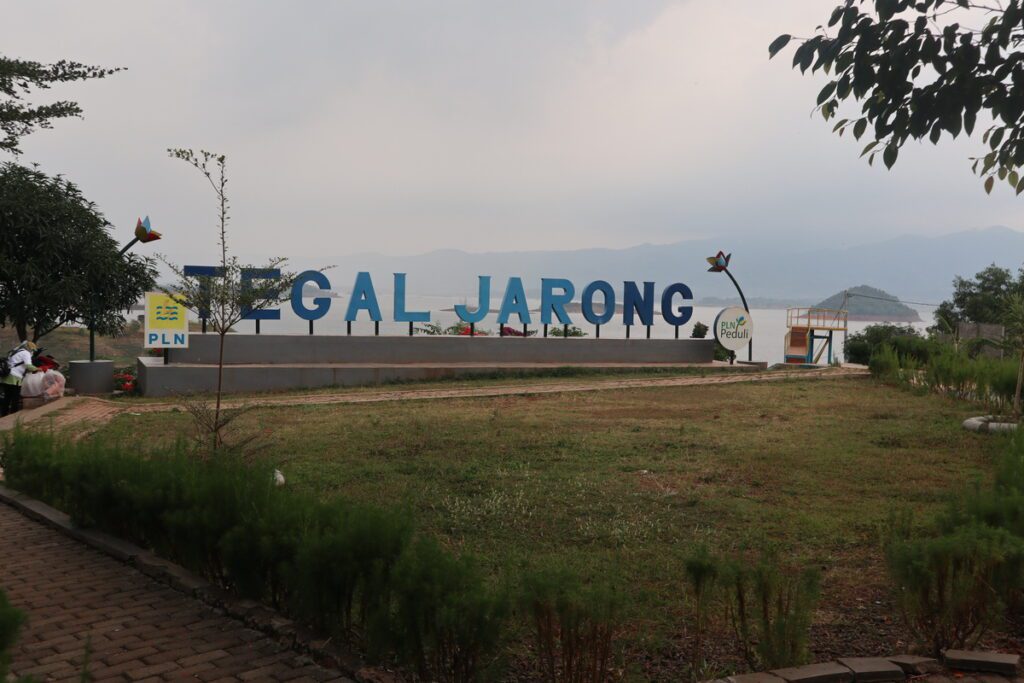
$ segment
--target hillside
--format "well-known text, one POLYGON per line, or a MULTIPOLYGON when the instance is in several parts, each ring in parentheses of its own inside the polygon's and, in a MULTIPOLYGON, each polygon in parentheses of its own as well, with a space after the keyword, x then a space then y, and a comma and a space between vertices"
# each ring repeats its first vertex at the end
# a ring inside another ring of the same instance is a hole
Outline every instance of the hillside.
MULTIPOLYGON (((380 292, 389 291, 392 272, 408 273, 409 291, 418 295, 463 296, 475 294, 478 275, 491 275, 495 287, 502 288, 508 276, 521 276, 529 296, 536 295, 542 277, 567 277, 580 287, 597 278, 620 284, 623 280, 654 281, 661 286, 677 280, 689 284, 697 300, 736 297, 736 292, 726 276, 708 272, 705 258, 721 249, 732 252, 731 269, 750 301, 756 298, 792 302, 813 300, 828 291, 840 291, 851 282, 869 282, 904 299, 937 302, 950 296, 954 276, 971 276, 994 262, 1015 272, 1024 262, 1024 233, 1001 226, 937 236, 904 236, 860 245, 838 246, 829 241, 797 246, 786 240, 764 237, 733 241, 715 238, 690 240, 660 245, 646 244, 628 248, 471 253, 451 248, 412 256, 389 256, 365 253, 348 256, 327 273, 334 290, 344 295, 350 291, 356 271, 370 271, 380 292)), ((313 267, 323 262, 323 256, 309 255, 295 265, 313 267)))
MULTIPOLYGON (((897 301, 897 297, 883 290, 865 285, 845 289, 847 296, 845 300, 850 320, 861 321, 908 322, 919 322, 921 319, 917 311, 897 301)), ((821 308, 840 309, 844 306, 844 290, 840 291, 815 306, 821 308)))

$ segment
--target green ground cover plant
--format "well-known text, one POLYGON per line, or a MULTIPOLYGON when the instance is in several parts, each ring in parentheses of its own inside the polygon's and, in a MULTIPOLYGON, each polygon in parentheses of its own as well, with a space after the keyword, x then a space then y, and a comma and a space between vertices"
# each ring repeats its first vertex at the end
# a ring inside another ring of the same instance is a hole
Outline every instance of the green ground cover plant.
MULTIPOLYGON (((567 566, 586 584, 603 577, 621 576, 615 644, 627 680, 681 680, 694 676, 695 610, 683 597, 687 559, 701 543, 728 560, 752 548, 754 564, 766 538, 772 539, 784 576, 796 576, 808 563, 820 568, 821 596, 807 648, 812 655, 829 652, 840 637, 845 651, 878 652, 913 636, 901 620, 876 533, 894 500, 905 500, 923 520, 944 510, 948 492, 973 477, 988 483, 999 441, 962 430, 958 424, 978 407, 943 395, 917 394, 867 378, 639 389, 552 395, 257 408, 238 418, 245 430, 261 434, 267 465, 283 470, 288 487, 319 501, 394 505, 410 511, 418 531, 475 558, 492 586, 548 566, 567 566)), ((724 596, 717 589, 706 618, 702 648, 709 674, 750 668, 737 643, 724 596)), ((186 413, 122 414, 90 439, 111 441, 146 435, 147 440, 172 442, 190 423, 186 413)), ((538 656, 533 625, 520 614, 508 631, 507 664, 518 676, 536 675, 538 656)), ((511 580, 514 606, 521 610, 516 580, 511 580)), ((356 609, 353 630, 362 630, 356 609)))
POLYGON ((944 509, 922 529, 913 527, 907 514, 895 517, 883 536, 889 570, 897 589, 902 613, 921 645, 935 656, 947 648, 973 647, 992 629, 1024 616, 1024 439, 1018 436, 1008 441, 998 463, 992 484, 973 483, 951 495, 944 509))
POLYGON ((896 345, 884 344, 876 349, 869 362, 869 368, 873 376, 888 382, 924 389, 959 399, 979 403, 987 410, 997 413, 1007 413, 1012 411, 1019 368, 1017 358, 992 358, 984 356, 971 357, 963 348, 959 350, 947 345, 938 345, 933 348, 925 360, 920 360, 918 355, 902 353, 896 345))
MULTIPOLYGON (((473 559, 442 548, 435 539, 414 533, 407 512, 339 501, 321 501, 301 492, 276 488, 266 466, 253 467, 226 455, 206 461, 195 457, 179 445, 143 455, 126 446, 95 441, 77 444, 47 434, 18 431, 4 436, 0 458, 8 485, 65 509, 77 525, 101 529, 134 541, 188 567, 221 586, 246 597, 270 602, 291 615, 360 644, 366 652, 407 665, 423 680, 462 682, 481 680, 497 659, 508 619, 507 602, 494 590, 473 559)), ((0 603, 0 645, 12 637, 18 618, 0 603)))
POLYGON ((10 604, 4 592, 0 589, 0 680, 6 681, 10 662, 10 650, 16 641, 20 627, 24 621, 24 614, 10 604))

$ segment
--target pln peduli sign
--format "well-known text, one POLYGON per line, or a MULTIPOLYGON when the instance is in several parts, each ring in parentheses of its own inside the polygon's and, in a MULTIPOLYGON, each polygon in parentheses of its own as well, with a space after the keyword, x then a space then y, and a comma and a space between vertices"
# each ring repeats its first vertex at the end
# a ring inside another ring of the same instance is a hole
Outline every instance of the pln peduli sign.
POLYGON ((727 350, 735 352, 747 346, 752 341, 753 325, 750 314, 744 309, 740 307, 728 307, 719 312, 714 321, 714 338, 727 350))
POLYGON ((166 293, 160 292, 146 292, 145 300, 144 348, 187 348, 189 332, 187 310, 185 306, 166 293))

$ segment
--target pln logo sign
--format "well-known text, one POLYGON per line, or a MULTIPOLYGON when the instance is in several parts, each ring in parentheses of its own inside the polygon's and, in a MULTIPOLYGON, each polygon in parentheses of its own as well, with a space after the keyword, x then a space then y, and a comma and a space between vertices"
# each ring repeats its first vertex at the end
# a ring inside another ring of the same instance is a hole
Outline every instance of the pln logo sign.
POLYGON ((726 350, 737 351, 747 346, 752 339, 753 329, 752 319, 747 311, 739 307, 729 307, 721 311, 716 317, 714 324, 714 337, 726 350))
POLYGON ((184 306, 169 295, 158 292, 146 292, 145 297, 145 311, 144 348, 188 348, 188 323, 187 310, 184 306))

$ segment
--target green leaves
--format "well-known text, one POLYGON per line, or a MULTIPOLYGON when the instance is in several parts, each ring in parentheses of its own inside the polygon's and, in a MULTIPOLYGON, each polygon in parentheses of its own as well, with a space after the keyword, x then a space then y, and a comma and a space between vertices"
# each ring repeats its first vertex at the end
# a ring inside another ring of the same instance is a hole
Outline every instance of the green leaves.
POLYGON ((55 119, 81 116, 81 109, 75 102, 61 101, 43 105, 33 106, 24 102, 24 96, 33 89, 41 90, 50 88, 53 84, 104 77, 122 69, 106 69, 64 60, 51 64, 42 64, 38 62, 13 59, 0 55, 0 151, 7 151, 15 155, 20 154, 19 139, 39 128, 48 128, 55 119))
POLYGON ((817 97, 817 104, 821 105, 829 99, 835 91, 837 84, 835 81, 831 81, 820 91, 817 97))
MULTIPOLYGON (((833 2, 827 29, 818 26, 811 38, 801 39, 792 56, 792 66, 804 73, 822 68, 829 76, 816 95, 815 106, 825 120, 833 121, 845 115, 838 104, 856 101, 860 110, 834 124, 833 131, 842 136, 851 124, 854 138, 872 137, 880 146, 863 150, 870 164, 875 154, 881 154, 887 168, 891 168, 906 140, 930 140, 934 145, 947 136, 973 135, 978 121, 993 120, 997 124, 988 130, 982 142, 997 155, 975 170, 984 178, 1002 170, 1001 181, 1009 171, 1024 164, 1024 103, 1022 77, 1024 70, 1021 29, 1024 24, 1024 7, 1021 0, 983 8, 966 0, 881 0, 833 2), (936 14, 943 16, 940 22, 933 21, 936 14)), ((772 57, 794 40, 789 33, 777 37, 768 48, 772 57)))
POLYGON ((886 147, 883 153, 883 161, 887 169, 891 169, 897 159, 899 148, 895 142, 891 142, 886 147))
POLYGON ((866 129, 867 123, 867 119, 863 118, 857 121, 854 127, 853 134, 854 132, 855 139, 859 140, 862 136, 866 129))
POLYGON ((984 183, 984 187, 986 194, 990 194, 994 185, 995 180, 995 176, 989 176, 984 183))
POLYGON ((35 338, 66 322, 85 322, 91 318, 95 330, 101 334, 118 333, 125 323, 124 313, 147 291, 154 287, 155 270, 150 261, 132 253, 120 258, 118 242, 110 235, 109 224, 95 206, 84 198, 76 186, 60 177, 51 177, 37 170, 12 163, 0 164, 0 206, 8 207, 0 215, 0 286, 0 324, 13 326, 21 338, 35 338), (46 244, 45 250, 25 247, 46 244))
POLYGON ((769 46, 769 59, 773 58, 779 51, 786 47, 792 38, 792 36, 788 34, 783 34, 776 38, 769 46))

